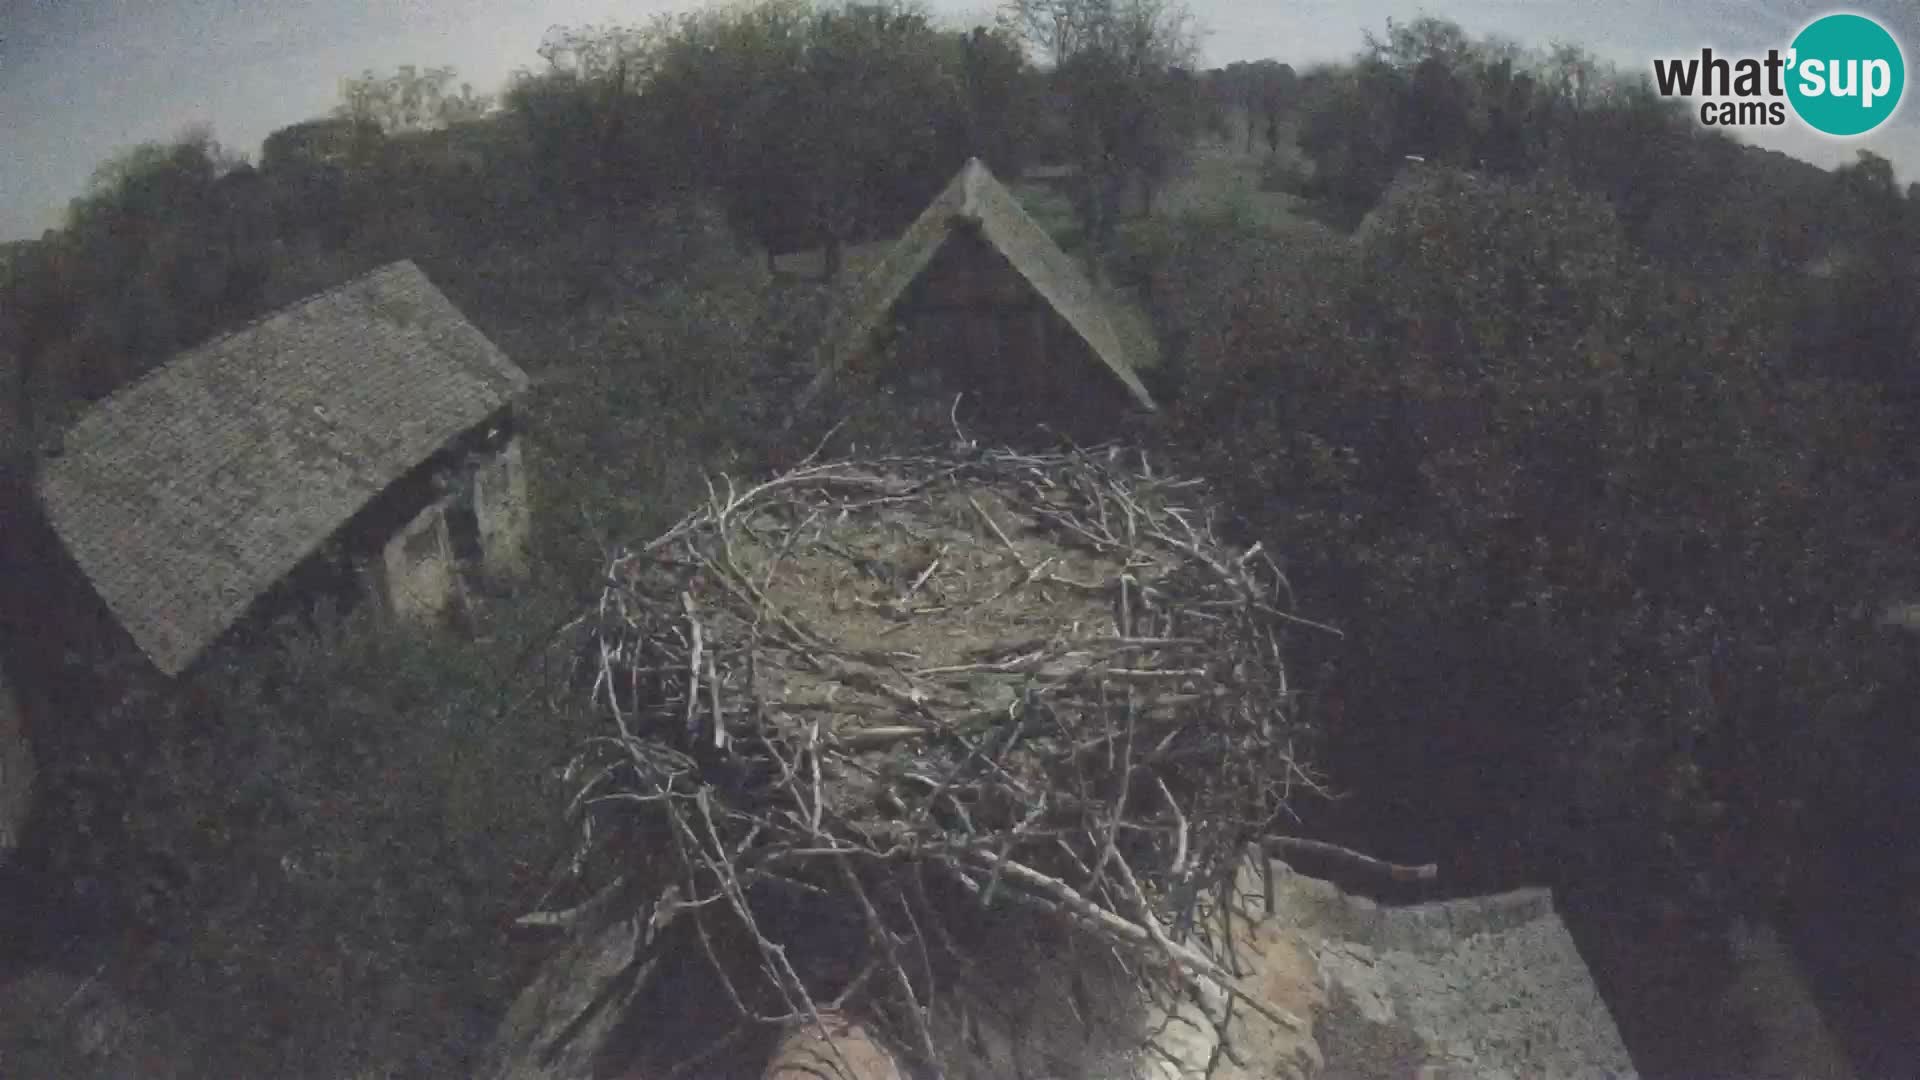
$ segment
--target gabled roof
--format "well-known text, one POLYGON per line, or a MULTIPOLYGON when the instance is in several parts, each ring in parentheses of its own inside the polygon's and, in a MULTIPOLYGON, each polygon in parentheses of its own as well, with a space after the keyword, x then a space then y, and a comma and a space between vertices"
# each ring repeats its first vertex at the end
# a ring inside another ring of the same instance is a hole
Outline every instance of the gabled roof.
POLYGON ((951 182, 905 232, 884 258, 862 279, 844 309, 846 316, 828 337, 819 356, 821 370, 799 399, 804 407, 836 374, 872 346, 875 333, 899 301, 959 228, 971 229, 1013 267, 1077 333, 1093 354, 1124 385, 1135 400, 1150 411, 1156 406, 1135 372, 1145 359, 1119 330, 1105 300, 1084 273, 1027 214, 1015 198, 977 158, 970 159, 951 182))
POLYGON ((41 466, 39 488, 50 522, 109 608, 162 673, 176 674, 243 614, 254 599, 292 571, 372 499, 464 431, 495 412, 526 388, 527 376, 466 320, 411 261, 386 266, 180 355, 91 408, 66 432, 62 452, 41 466))

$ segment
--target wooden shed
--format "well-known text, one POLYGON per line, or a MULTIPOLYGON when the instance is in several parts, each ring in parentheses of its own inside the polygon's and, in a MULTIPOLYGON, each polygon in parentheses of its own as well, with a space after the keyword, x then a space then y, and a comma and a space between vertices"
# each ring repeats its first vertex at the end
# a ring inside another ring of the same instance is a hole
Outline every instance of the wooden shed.
POLYGON ((529 512, 511 405, 529 384, 526 375, 465 318, 413 263, 402 261, 372 272, 185 353, 95 405, 66 432, 60 452, 41 465, 36 485, 49 522, 101 599, 161 673, 176 675, 266 596, 323 556, 340 555, 369 569, 374 590, 391 610, 407 617, 434 616, 455 600, 463 536, 483 568, 506 575, 524 570, 529 512))
POLYGON ((841 373, 873 374, 881 367, 938 370, 968 391, 1004 407, 1031 406, 1058 416, 1157 408, 1137 372, 1153 362, 1151 337, 1128 330, 1111 297, 1105 296, 977 158, 970 161, 854 289, 820 348, 818 373, 798 401, 802 408, 841 373))

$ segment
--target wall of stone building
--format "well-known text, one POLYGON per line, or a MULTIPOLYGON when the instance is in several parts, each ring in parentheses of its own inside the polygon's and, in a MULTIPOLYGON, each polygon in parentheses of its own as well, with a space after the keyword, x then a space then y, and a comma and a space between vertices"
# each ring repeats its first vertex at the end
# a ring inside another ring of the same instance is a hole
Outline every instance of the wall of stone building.
POLYGON ((1039 419, 1078 438, 1109 437, 1115 417, 1132 407, 1125 389, 1056 310, 1000 255, 976 238, 963 233, 951 239, 893 310, 892 364, 901 369, 892 376, 916 390, 938 384, 947 396, 963 391, 981 405, 1023 429, 1039 419))
POLYGON ((1723 995, 1721 1005, 1727 1012, 1744 1017, 1753 1026, 1752 1057, 1747 1074, 1759 1080, 1850 1080, 1855 1074, 1808 988, 1788 947, 1780 940, 1774 928, 1766 923, 1735 919, 1727 932, 1735 966, 1734 980, 1723 995))
POLYGON ((456 573, 446 521, 447 502, 443 499, 428 505, 386 542, 382 550, 378 576, 381 599, 390 613, 405 620, 428 622, 443 616, 453 602, 456 573))
POLYGON ((488 574, 500 576, 520 576, 527 573, 531 518, 521 441, 516 435, 498 453, 476 464, 472 482, 473 509, 478 529, 483 565, 488 574))
POLYGON ((5 863, 19 843, 30 809, 35 780, 35 760, 22 709, 4 682, 0 680, 0 863, 5 863))

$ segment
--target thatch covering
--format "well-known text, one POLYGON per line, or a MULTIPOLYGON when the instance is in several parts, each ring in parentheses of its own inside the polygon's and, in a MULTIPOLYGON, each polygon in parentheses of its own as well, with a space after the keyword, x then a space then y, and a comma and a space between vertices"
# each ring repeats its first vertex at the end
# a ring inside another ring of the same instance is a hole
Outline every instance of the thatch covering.
POLYGON ((982 239, 1073 329, 1097 361, 1122 383, 1135 402, 1149 411, 1157 408, 1136 372, 1150 361, 1140 353, 1148 344, 1123 331, 1096 286, 978 159, 971 159, 911 225, 880 262, 862 278, 818 352, 819 372, 798 400, 804 408, 838 373, 872 350, 877 334, 908 290, 962 229, 982 239))
POLYGON ((487 419, 527 387, 527 378, 410 262, 394 263, 183 354, 91 408, 65 435, 62 453, 43 466, 38 486, 51 523, 107 605, 161 672, 175 675, 366 504, 460 433, 487 419))
MULTIPOLYGON (((1017 914, 1074 929, 1129 958, 1129 981, 1152 996, 1198 980, 1235 995, 1217 941, 1242 859, 1290 822, 1289 798, 1316 786, 1295 755, 1297 728, 1282 653, 1288 633, 1314 625, 1289 613, 1289 588, 1265 549, 1232 550, 1212 534, 1208 496, 1196 482, 1155 474, 1144 455, 1114 450, 1036 455, 981 451, 960 456, 809 463, 744 491, 730 484, 661 538, 612 560, 602 600, 582 617, 581 688, 607 716, 609 730, 575 763, 583 844, 579 895, 598 894, 584 910, 632 917, 634 970, 593 1005, 644 1013, 654 1034, 695 1031, 701 1017, 688 985, 710 986, 729 1021, 714 1036, 816 1022, 825 1009, 869 1016, 907 1060, 929 1066, 960 1038, 929 1021, 931 1000, 952 1001, 1008 943, 1006 920, 1017 914)), ((653 1077, 699 1053, 693 1045, 658 1052, 643 1073, 653 1077)), ((1246 1000, 1241 1006, 1290 1022, 1268 1004, 1246 1000)), ((572 915, 539 914, 528 925, 571 921, 572 915)), ((569 1032, 607 1023, 567 1016, 569 1032)))

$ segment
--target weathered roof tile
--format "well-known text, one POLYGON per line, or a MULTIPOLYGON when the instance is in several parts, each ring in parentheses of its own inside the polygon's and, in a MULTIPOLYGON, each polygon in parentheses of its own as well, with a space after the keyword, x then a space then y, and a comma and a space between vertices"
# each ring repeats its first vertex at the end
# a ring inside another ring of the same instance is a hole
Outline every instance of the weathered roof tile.
POLYGON ((833 377, 871 347, 875 332, 959 226, 972 227, 1072 328, 1093 353, 1141 406, 1152 411, 1155 404, 1136 373, 1147 361, 1115 325, 1109 303, 1074 262, 1025 211, 1016 199, 977 158, 970 160, 860 283, 821 351, 819 373, 797 402, 804 407, 833 377))
POLYGON ((160 670, 174 675, 381 491, 525 389, 528 378, 456 310, 411 261, 387 266, 186 352, 92 407, 65 435, 63 451, 41 469, 39 488, 51 522, 103 599, 160 670))

